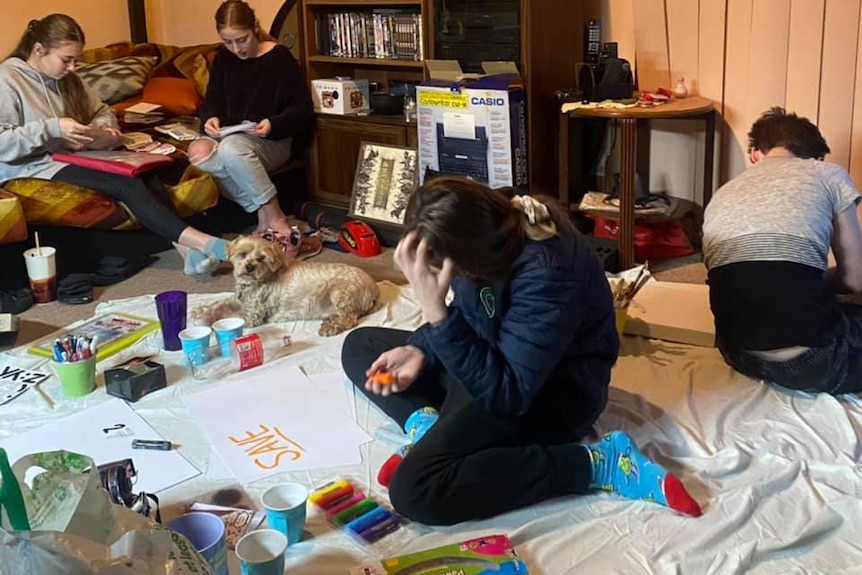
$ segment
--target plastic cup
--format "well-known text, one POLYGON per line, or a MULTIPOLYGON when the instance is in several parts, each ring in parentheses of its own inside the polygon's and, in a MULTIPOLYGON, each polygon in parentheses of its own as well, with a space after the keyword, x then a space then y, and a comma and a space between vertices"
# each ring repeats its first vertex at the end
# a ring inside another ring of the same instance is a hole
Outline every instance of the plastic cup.
POLYGON ((186 357, 188 363, 192 368, 204 365, 209 361, 209 348, 212 329, 205 326, 198 326, 187 328, 179 332, 178 337, 181 342, 181 347, 186 357))
POLYGON ((615 322, 617 331, 620 337, 624 334, 627 318, 627 306, 625 307, 621 307, 615 308, 615 322))
POLYGON ((237 543, 235 552, 240 562, 241 575, 283 575, 285 563, 284 554, 288 546, 288 539, 283 533, 270 529, 264 529, 251 532, 242 537, 237 543))
POLYGON ((164 349, 168 351, 179 351, 182 347, 178 334, 186 328, 187 310, 187 294, 183 291, 166 291, 156 295, 155 299, 157 312, 161 325, 164 349))
POLYGON ((57 291, 56 258, 56 250, 52 247, 43 246, 38 249, 34 248, 25 251, 24 256, 31 289, 35 303, 47 303, 55 300, 57 291))
POLYGON ((95 381, 96 355, 89 358, 73 362, 62 362, 52 361, 52 365, 60 380, 65 397, 70 398, 75 398, 84 396, 92 392, 96 386, 95 381))
POLYGON ((209 564, 215 575, 228 575, 228 566, 226 554, 226 526, 222 519, 214 514, 203 512, 190 512, 167 523, 166 527, 170 530, 175 531, 185 536, 194 547, 209 564))
POLYGON ((273 529, 285 535, 290 546, 300 541, 306 523, 308 491, 305 487, 297 483, 283 483, 268 489, 263 495, 261 500, 265 509, 268 525, 273 529))
POLYGON ((231 354, 231 342, 243 335, 244 319, 237 317, 232 317, 219 320, 213 323, 212 327, 214 331, 220 348, 221 357, 229 358, 231 354))

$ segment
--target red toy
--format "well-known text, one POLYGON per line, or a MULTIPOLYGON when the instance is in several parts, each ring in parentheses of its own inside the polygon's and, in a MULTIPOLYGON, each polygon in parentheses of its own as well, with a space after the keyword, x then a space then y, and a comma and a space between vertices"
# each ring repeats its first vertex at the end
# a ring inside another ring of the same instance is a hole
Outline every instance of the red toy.
POLYGON ((362 257, 370 257, 378 255, 382 252, 379 240, 373 229, 367 224, 361 221, 355 220, 344 223, 340 231, 338 237, 338 244, 349 253, 362 257))

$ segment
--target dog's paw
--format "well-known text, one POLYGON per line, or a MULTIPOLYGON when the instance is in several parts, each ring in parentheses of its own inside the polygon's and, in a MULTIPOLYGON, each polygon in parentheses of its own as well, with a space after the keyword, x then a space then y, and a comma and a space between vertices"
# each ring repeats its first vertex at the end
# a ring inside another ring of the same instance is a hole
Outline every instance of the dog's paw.
POLYGON ((199 326, 210 326, 215 321, 212 317, 211 306, 201 305, 194 309, 190 313, 190 320, 192 325, 199 326))
POLYGON ((340 315, 325 317, 322 321, 318 333, 320 336, 329 337, 337 335, 353 327, 357 324, 358 318, 354 316, 340 315))

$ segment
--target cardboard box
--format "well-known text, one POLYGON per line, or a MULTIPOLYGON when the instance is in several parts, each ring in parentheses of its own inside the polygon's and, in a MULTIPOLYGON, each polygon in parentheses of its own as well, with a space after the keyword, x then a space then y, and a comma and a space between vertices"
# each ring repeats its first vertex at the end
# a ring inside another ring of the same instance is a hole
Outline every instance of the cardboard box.
POLYGON ((339 115, 354 115, 362 113, 368 113, 370 109, 369 85, 368 80, 362 79, 320 79, 312 81, 312 95, 316 112, 339 115))
POLYGON ((426 64, 431 79, 417 87, 417 108, 419 171, 420 183, 424 182, 427 170, 449 174, 465 175, 494 187, 514 186, 527 187, 527 144, 525 91, 516 67, 511 63, 484 63, 484 69, 495 73, 483 75, 463 74, 457 62, 428 60, 426 64))
POLYGON ((628 334, 705 347, 715 347, 715 337, 714 320, 709 304, 709 289, 707 285, 654 281, 649 281, 640 290, 629 305, 624 333, 628 334))

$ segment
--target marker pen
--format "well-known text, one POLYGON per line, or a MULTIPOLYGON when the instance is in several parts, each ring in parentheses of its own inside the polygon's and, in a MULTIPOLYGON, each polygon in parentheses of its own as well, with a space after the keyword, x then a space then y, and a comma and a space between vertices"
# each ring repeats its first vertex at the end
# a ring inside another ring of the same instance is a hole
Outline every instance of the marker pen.
POLYGON ((368 498, 367 498, 359 503, 333 516, 332 519, 335 523, 341 526, 345 525, 354 519, 378 507, 378 504, 374 501, 368 498))
POLYGON ((154 440, 132 439, 132 449, 160 450, 164 450, 166 451, 171 450, 172 446, 171 442, 166 440, 154 440))
POLYGON ((309 495, 309 500, 313 503, 317 504, 319 500, 327 494, 340 488, 347 487, 349 484, 344 480, 335 480, 325 484, 320 488, 309 495))
POLYGON ((341 501, 335 502, 333 504, 326 508, 326 513, 329 518, 349 508, 365 499, 366 495, 361 491, 355 493, 350 497, 341 501))
POLYGON ((392 516, 392 513, 387 509, 381 506, 350 521, 344 528, 351 531, 357 535, 373 526, 386 520, 392 516))
POLYGON ((397 530, 400 526, 400 520, 397 516, 393 515, 391 517, 359 533, 359 537, 369 543, 372 543, 397 530))
POLYGON ((322 508, 327 509, 331 506, 350 498, 354 494, 355 490, 352 485, 347 485, 328 492, 317 500, 315 504, 322 508))

